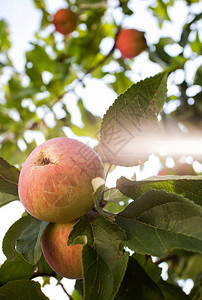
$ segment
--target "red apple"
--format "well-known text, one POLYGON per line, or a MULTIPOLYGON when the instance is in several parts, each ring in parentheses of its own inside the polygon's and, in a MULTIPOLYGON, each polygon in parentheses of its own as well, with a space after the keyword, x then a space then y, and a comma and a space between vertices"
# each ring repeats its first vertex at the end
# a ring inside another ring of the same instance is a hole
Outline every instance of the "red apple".
POLYGON ((68 8, 66 9, 61 9, 59 10, 55 13, 53 23, 55 26, 56 31, 60 32, 61 34, 66 35, 72 32, 76 29, 77 21, 77 17, 75 13, 73 12, 68 8))
POLYGON ((144 37, 144 33, 134 29, 122 29, 119 33, 116 40, 116 46, 120 51, 123 58, 132 58, 138 55, 143 51, 146 50, 147 46, 146 41, 144 37))
POLYGON ((91 182, 93 178, 99 177, 104 178, 104 167, 98 155, 88 146, 77 140, 71 139, 64 137, 60 137, 49 140, 34 149, 25 162, 21 170, 18 185, 19 197, 26 210, 34 217, 41 220, 59 223, 71 221, 84 215, 93 208, 93 187, 91 182))
POLYGON ((82 253, 83 245, 77 245, 67 246, 68 237, 73 228, 75 221, 68 223, 50 223, 47 227, 41 241, 41 245, 43 254, 47 262, 55 272, 64 277, 75 279, 82 278, 82 253))

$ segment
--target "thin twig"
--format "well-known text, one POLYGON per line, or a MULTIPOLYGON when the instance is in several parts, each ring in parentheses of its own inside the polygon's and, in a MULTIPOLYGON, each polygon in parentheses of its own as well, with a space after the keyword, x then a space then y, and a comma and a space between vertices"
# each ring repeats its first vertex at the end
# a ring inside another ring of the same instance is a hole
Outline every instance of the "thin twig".
POLYGON ((108 188, 104 190, 104 193, 108 192, 112 190, 116 190, 118 188, 114 187, 111 187, 113 188, 108 188))
POLYGON ((62 288, 63 290, 69 298, 71 300, 73 300, 72 296, 68 293, 64 286, 60 281, 59 284, 62 288))

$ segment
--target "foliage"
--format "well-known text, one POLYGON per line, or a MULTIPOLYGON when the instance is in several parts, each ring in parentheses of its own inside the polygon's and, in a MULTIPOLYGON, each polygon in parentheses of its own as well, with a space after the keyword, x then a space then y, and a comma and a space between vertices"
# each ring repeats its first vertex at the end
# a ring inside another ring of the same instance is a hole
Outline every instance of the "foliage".
MULTIPOLYGON (((27 136, 41 133, 45 139, 66 135, 66 127, 78 136, 92 137, 97 143, 96 149, 109 171, 117 166, 131 167, 143 164, 154 151, 153 144, 164 136, 177 132, 182 137, 200 136, 202 106, 200 101, 201 93, 198 88, 202 81, 201 66, 196 69, 192 79, 187 76, 186 71, 192 61, 197 60, 201 52, 199 33, 199 22, 201 15, 196 13, 194 8, 199 1, 183 1, 190 8, 178 41, 169 36, 160 36, 158 42, 150 44, 148 40, 148 59, 156 65, 161 67, 161 72, 147 78, 141 73, 138 83, 133 74, 133 60, 121 59, 115 47, 116 38, 123 25, 124 18, 130 18, 136 13, 130 1, 118 1, 111 7, 110 1, 66 1, 78 17, 77 30, 70 35, 65 36, 55 33, 50 14, 46 7, 46 1, 34 0, 35 5, 42 15, 40 27, 30 48, 25 54, 25 61, 24 71, 20 73, 14 68, 9 50, 11 46, 8 27, 5 20, 0 20, 0 77, 7 80, 1 80, 0 111, 0 207, 19 199, 17 188, 20 169, 24 161, 37 144, 35 137, 31 142, 27 136), (79 94, 79 87, 84 86, 90 77, 106 83, 118 96, 102 118, 95 115, 86 108, 84 97, 79 94), (75 96, 83 127, 73 123, 73 113, 70 108, 73 102, 75 96), (107 54, 103 54, 102 44, 107 38, 113 39, 113 43, 107 54), (167 77, 169 84, 173 79, 177 94, 167 93, 167 77), (178 103, 173 112, 166 113, 166 103, 178 103), (175 82, 175 76, 179 70, 183 73, 181 82, 175 82), (171 54, 170 49, 177 45, 179 50, 177 55, 171 54), (122 14, 123 20, 118 23, 115 17, 118 11, 122 14), (195 87, 198 92, 190 92, 190 87, 195 87)), ((83 244, 83 269, 84 279, 76 281, 72 299, 129 299, 175 299, 202 299, 201 278, 202 244, 202 177, 184 173, 176 169, 173 176, 157 176, 138 181, 122 177, 117 180, 116 187, 109 189, 103 185, 94 194, 95 209, 78 221, 71 232, 66 245, 83 244), (184 294, 177 280, 191 278, 195 283, 189 295, 184 294), (162 280, 160 265, 163 261, 168 263, 168 280, 162 280)), ((42 234, 48 223, 33 218, 26 211, 22 217, 13 224, 4 236, 3 251, 7 259, 0 267, 0 299, 48 299, 42 292, 39 283, 33 282, 34 278, 41 276, 45 284, 49 284, 47 277, 55 277, 60 284, 61 277, 49 267, 41 253, 40 242, 42 234)), ((173 22, 169 10, 177 5, 177 0, 167 1, 148 1, 146 5, 161 30, 166 22, 173 22)), ((179 164, 179 157, 175 156, 176 164, 179 164)), ((165 175, 169 172, 165 168, 165 175)), ((165 161, 161 158, 163 166, 165 161)))

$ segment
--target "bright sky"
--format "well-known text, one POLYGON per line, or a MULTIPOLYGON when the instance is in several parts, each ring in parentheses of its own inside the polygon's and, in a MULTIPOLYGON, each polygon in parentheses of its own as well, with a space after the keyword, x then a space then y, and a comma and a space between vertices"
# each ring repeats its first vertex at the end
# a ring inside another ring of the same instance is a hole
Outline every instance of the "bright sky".
MULTIPOLYGON (((0 0, 0 19, 3 18, 8 22, 10 29, 10 34, 12 45, 10 55, 17 70, 22 71, 25 63, 24 56, 25 51, 31 49, 29 42, 34 39, 34 32, 36 32, 39 26, 41 16, 39 11, 34 8, 33 1, 29 0, 10 0, 8 1, 0 0)), ((144 9, 147 1, 136 0, 130 2, 131 8, 136 11, 135 15, 125 19, 124 24, 125 27, 135 28, 146 32, 146 37, 149 44, 156 43, 161 35, 169 35, 178 41, 181 31, 182 24, 188 13, 188 9, 181 0, 178 0, 174 8, 169 9, 169 13, 173 23, 165 23, 160 33, 157 24, 149 12, 144 9)), ((102 116, 115 99, 117 95, 99 80, 87 78, 85 82, 86 88, 78 87, 77 92, 83 97, 85 106, 93 113, 102 116)), ((112 172, 108 181, 108 185, 114 186, 116 181, 121 175, 130 178, 136 170, 137 179, 141 179, 149 176, 156 175, 160 167, 159 160, 156 156, 152 155, 149 161, 145 164, 143 174, 139 167, 133 168, 117 168, 116 172, 112 172)), ((133 70, 130 74, 131 79, 135 82, 140 80, 140 76, 134 71, 138 69, 141 73, 141 79, 158 73, 161 69, 159 66, 148 61, 148 53, 143 53, 136 58, 132 64, 133 70)), ((21 215, 24 210, 22 206, 19 202, 14 202, 0 209, 1 228, 0 241, 7 230, 21 215)), ((60 287, 47 286, 43 289, 50 300, 61 299, 59 300, 68 299, 60 287)), ((47 9, 50 13, 54 13, 60 8, 65 7, 65 1, 61 0, 54 1, 52 0, 47 0, 47 9)), ((80 124, 80 118, 76 106, 76 100, 72 94, 65 97, 72 97, 72 106, 68 108, 73 113, 73 122, 78 125, 80 124)), ((201 62, 197 60, 192 63, 192 66, 188 66, 189 79, 191 82, 195 70, 201 62)), ((110 39, 106 39, 103 43, 103 53, 107 53, 111 47, 111 43, 110 39)), ((68 291, 72 291, 74 280, 62 279, 68 291)), ((176 92, 175 87, 170 80, 168 83, 168 94, 172 94, 176 92)), ((169 51, 176 54, 180 51, 177 44, 171 47, 169 51)), ((82 141, 94 146, 94 141, 87 138, 78 138, 82 141)), ((121 14, 117 10, 116 20, 118 24, 121 19, 121 14)), ((4 261, 5 257, 0 249, 0 264, 4 261)), ((67 133, 69 137, 77 138, 71 131, 67 129, 67 133)), ((44 139, 38 136, 36 142, 41 143, 44 139)), ((109 4, 114 7, 115 0, 110 0, 109 4)), ((54 279, 50 281, 55 285, 56 281, 54 279)), ((167 109, 173 109, 168 105, 167 109)), ((180 73, 177 75, 180 80, 180 73)), ((119 55, 118 49, 116 55, 119 55)), ((195 9, 198 9, 196 4, 195 9)))

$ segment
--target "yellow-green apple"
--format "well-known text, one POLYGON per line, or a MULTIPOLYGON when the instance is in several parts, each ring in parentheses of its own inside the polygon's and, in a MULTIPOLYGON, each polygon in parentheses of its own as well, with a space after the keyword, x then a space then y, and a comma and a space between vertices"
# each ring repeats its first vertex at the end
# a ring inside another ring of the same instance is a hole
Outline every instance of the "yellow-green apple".
POLYGON ((122 29, 119 33, 116 40, 116 49, 117 47, 120 51, 123 58, 132 58, 138 55, 143 51, 146 50, 147 46, 146 41, 144 37, 144 33, 139 31, 135 29, 122 29))
POLYGON ((70 9, 69 8, 65 9, 61 9, 56 12, 54 16, 53 23, 55 26, 56 31, 60 32, 61 34, 66 35, 72 32, 76 29, 77 22, 77 18, 76 14, 70 9))
POLYGON ((77 245, 67 246, 68 237, 73 228, 75 221, 67 223, 50 223, 47 227, 42 237, 41 242, 41 246, 43 254, 47 262, 55 272, 64 277, 75 279, 82 278, 82 253, 83 245, 77 245))
POLYGON ((104 180, 104 167, 98 155, 88 146, 77 140, 64 137, 60 137, 51 139, 40 145, 34 149, 25 162, 21 170, 19 178, 18 187, 19 197, 26 210, 33 216, 38 219, 46 221, 59 223, 71 221, 84 215, 93 208, 93 192, 92 179, 100 177, 104 180))

